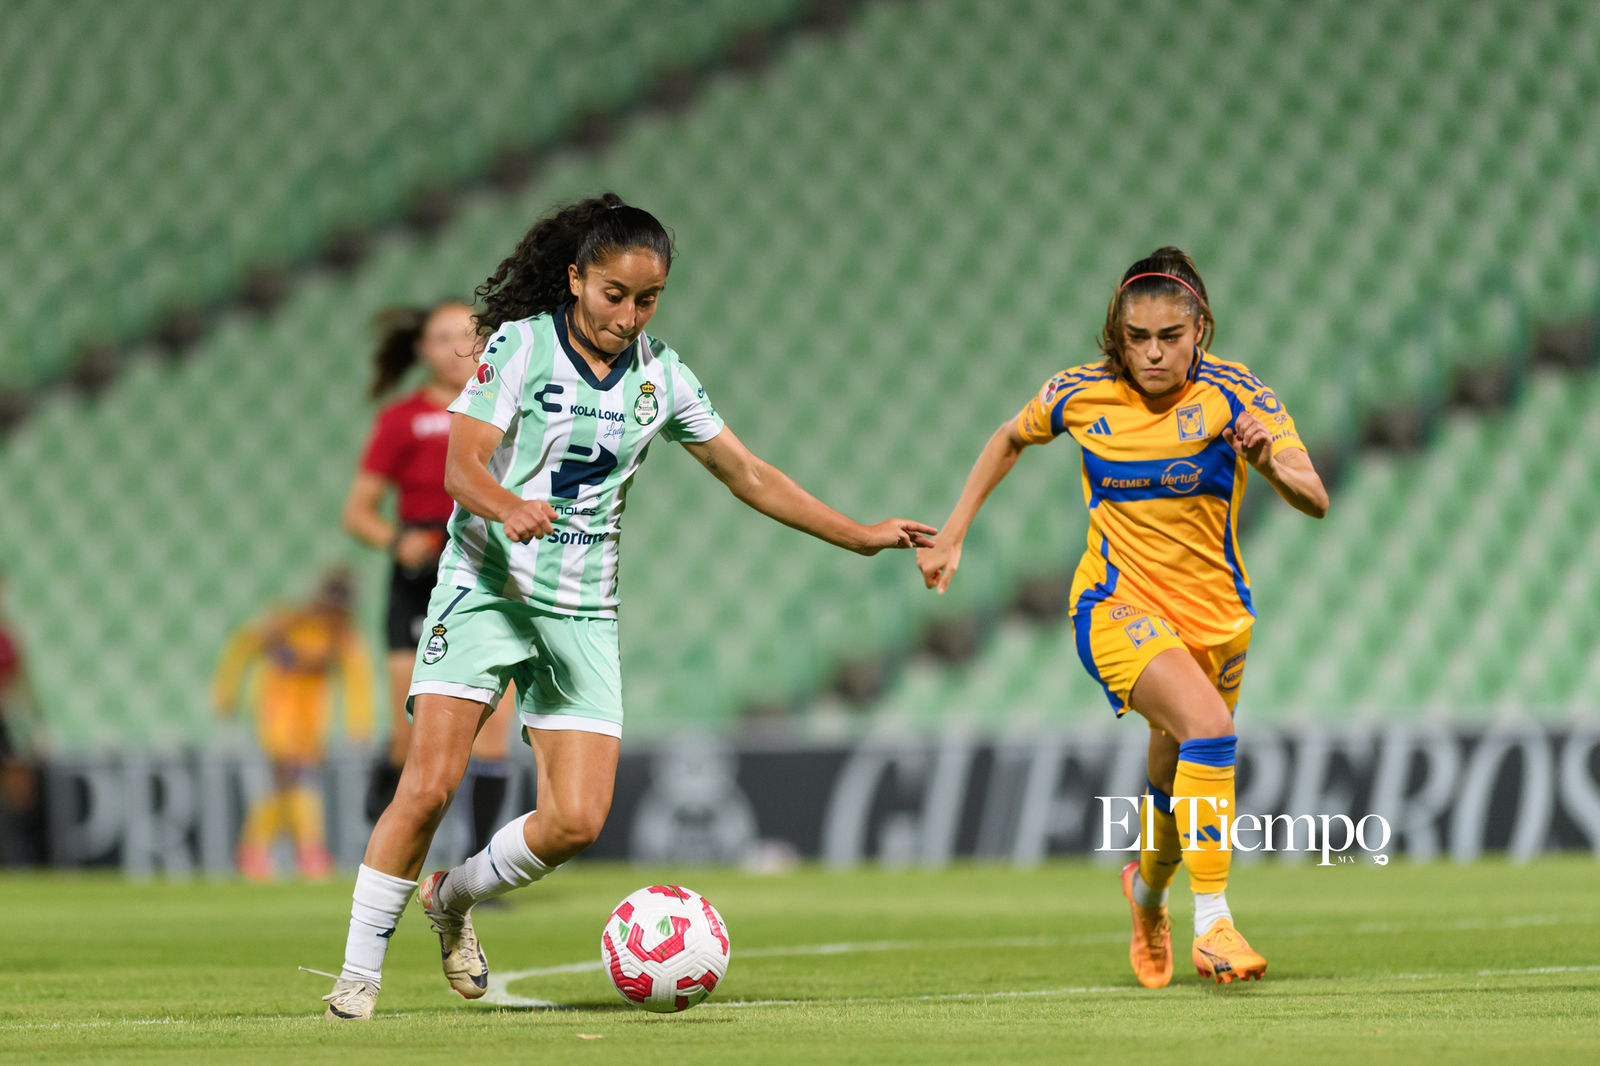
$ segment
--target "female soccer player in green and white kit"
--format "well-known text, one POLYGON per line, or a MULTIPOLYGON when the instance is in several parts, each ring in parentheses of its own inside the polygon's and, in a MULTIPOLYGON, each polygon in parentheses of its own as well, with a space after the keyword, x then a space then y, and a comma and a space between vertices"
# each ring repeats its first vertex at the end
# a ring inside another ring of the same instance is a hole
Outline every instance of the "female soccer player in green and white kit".
POLYGON ((699 382, 671 348, 644 332, 666 283, 673 255, 671 237, 654 216, 609 193, 567 207, 539 221, 476 294, 485 302, 477 323, 487 342, 477 373, 453 404, 445 485, 456 501, 410 688, 412 739, 394 800, 377 821, 356 879, 344 966, 327 1000, 330 1019, 372 1017, 388 941, 414 889, 441 942, 445 975, 453 988, 467 999, 485 994, 488 969, 468 912, 478 902, 537 881, 594 841, 609 812, 623 720, 617 633, 618 535, 626 490, 653 438, 677 441, 748 506, 792 527, 867 556, 885 548, 930 547, 934 528, 901 518, 864 526, 827 506, 749 451, 718 417, 699 382), (452 869, 417 883, 430 841, 469 760, 473 739, 510 681, 538 762, 537 809, 497 830, 487 847, 452 869))

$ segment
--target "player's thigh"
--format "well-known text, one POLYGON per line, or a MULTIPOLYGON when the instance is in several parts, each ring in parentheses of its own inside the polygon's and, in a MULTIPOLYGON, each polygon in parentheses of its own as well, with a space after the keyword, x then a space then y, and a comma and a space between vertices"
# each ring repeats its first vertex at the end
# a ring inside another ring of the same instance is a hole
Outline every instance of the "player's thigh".
POLYGON ((442 791, 446 799, 458 787, 466 769, 475 736, 488 709, 481 701, 434 693, 421 693, 412 698, 412 724, 411 739, 401 777, 400 789, 421 792, 436 800, 442 791))
MULTIPOLYGON (((1230 714, 1235 710, 1243 675, 1250 634, 1247 629, 1244 634, 1220 645, 1188 648, 1191 656, 1222 699, 1230 714)), ((1148 780, 1163 791, 1170 789, 1179 756, 1179 742, 1167 731, 1152 723, 1147 760, 1148 780)))
POLYGON ((530 614, 528 635, 537 653, 515 671, 520 721, 526 728, 539 761, 539 806, 566 824, 596 830, 610 809, 623 717, 617 626, 614 619, 589 619, 530 614))
POLYGON ((1085 670, 1100 684, 1116 714, 1120 717, 1130 709, 1134 685, 1153 659, 1167 649, 1184 647, 1177 630, 1164 618, 1137 606, 1114 599, 1107 600, 1073 609, 1072 618, 1076 648, 1085 670))
POLYGON ((517 714, 516 710, 517 696, 514 688, 508 688, 482 727, 474 744, 472 757, 487 761, 497 761, 506 759, 510 736, 517 714))
POLYGON ((1204 737, 1228 736, 1233 732, 1231 715, 1220 694, 1186 648, 1166 648, 1150 660, 1133 686, 1130 696, 1132 708, 1154 726, 1167 732, 1178 742, 1204 737))
POLYGON ((529 734, 536 756, 538 769, 537 802, 540 811, 558 822, 586 826, 596 831, 608 815, 612 800, 620 746, 620 738, 579 729, 530 729, 529 734))

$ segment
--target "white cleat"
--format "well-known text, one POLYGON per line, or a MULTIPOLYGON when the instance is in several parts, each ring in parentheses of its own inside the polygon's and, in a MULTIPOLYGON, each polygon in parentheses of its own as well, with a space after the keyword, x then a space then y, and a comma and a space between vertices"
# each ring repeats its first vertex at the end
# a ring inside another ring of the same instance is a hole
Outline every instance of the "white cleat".
POLYGON ((437 903, 437 891, 447 872, 440 871, 423 880, 418 889, 418 898, 430 923, 440 938, 443 971, 451 987, 465 999, 481 998, 487 991, 488 964, 474 931, 470 914, 457 914, 446 910, 437 903))
POLYGON ((331 1020, 350 1021, 363 1021, 372 1019, 379 990, 378 986, 366 981, 340 978, 336 982, 331 992, 322 998, 329 1004, 324 1017, 331 1020))

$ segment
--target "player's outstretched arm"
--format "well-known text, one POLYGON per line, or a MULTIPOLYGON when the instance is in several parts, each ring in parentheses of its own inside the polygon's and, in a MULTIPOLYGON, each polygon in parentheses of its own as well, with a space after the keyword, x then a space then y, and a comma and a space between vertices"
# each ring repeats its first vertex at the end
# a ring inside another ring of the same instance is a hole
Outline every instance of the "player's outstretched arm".
POLYGON ((457 412, 452 417, 445 472, 445 490, 467 511, 482 518, 503 523, 507 537, 520 542, 541 538, 552 531, 556 512, 546 500, 525 500, 503 487, 486 468, 504 433, 493 424, 457 412))
POLYGON ((1021 434, 1016 417, 1012 418, 998 428, 985 445, 969 474, 960 497, 933 546, 917 551, 917 564, 927 588, 936 588, 941 595, 946 591, 959 564, 962 542, 978 512, 989 494, 1007 475, 1028 443, 1021 434))
POLYGON ((1223 436, 1227 443, 1246 459, 1275 489, 1286 502, 1303 513, 1319 519, 1326 515, 1329 504, 1328 494, 1305 449, 1290 446, 1273 454, 1271 434, 1263 424, 1251 414, 1240 414, 1231 427, 1224 427, 1223 436))
POLYGON ((686 442, 684 446, 692 456, 730 489, 734 496, 756 510, 784 524, 863 555, 872 555, 885 548, 931 547, 936 529, 915 521, 893 518, 866 527, 823 503, 774 466, 754 455, 726 426, 716 436, 705 442, 686 442))

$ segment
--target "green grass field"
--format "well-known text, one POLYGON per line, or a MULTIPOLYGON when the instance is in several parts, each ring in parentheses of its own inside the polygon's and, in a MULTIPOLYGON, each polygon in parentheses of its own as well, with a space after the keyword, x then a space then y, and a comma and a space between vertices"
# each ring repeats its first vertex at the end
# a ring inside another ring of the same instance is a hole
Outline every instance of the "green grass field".
POLYGON ((34 1062, 273 1062, 848 1063, 999 1063, 1187 1061, 1598 1061, 1600 1047, 1600 865, 1576 856, 1525 865, 1258 866, 1239 871, 1229 895, 1241 928, 1271 962, 1267 978, 1251 986, 1202 984, 1188 963, 1190 913, 1185 893, 1174 893, 1178 973, 1165 991, 1139 989, 1127 968, 1125 914, 1113 871, 1074 862, 1027 871, 969 866, 938 873, 810 870, 770 878, 723 871, 576 866, 477 917, 500 1005, 459 1000, 438 972, 437 942, 413 905, 390 950, 377 1021, 334 1026, 319 1019, 327 982, 295 968, 338 969, 347 917, 348 884, 128 883, 106 875, 0 877, 0 911, 9 919, 0 961, 0 1059, 34 1062), (598 970, 598 934, 609 909, 629 891, 652 881, 681 882, 706 894, 725 915, 734 946, 729 974, 711 1001, 680 1016, 651 1016, 623 1005, 598 970))

